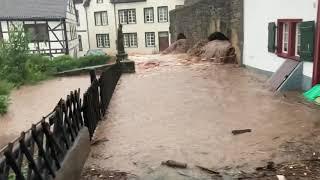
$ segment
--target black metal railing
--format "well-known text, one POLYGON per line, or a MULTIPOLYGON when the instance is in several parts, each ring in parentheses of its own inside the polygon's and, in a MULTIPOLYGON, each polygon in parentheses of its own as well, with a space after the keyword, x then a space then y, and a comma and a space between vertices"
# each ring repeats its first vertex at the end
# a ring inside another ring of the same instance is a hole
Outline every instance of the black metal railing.
POLYGON ((91 85, 88 89, 83 98, 83 114, 85 125, 89 128, 90 137, 92 137, 99 121, 100 121, 102 116, 105 116, 106 112, 117 83, 120 78, 121 74, 120 67, 117 65, 111 67, 106 71, 101 74, 99 79, 96 78, 96 74, 94 70, 90 71, 91 81, 91 85))
POLYGON ((101 75, 99 79, 97 79, 94 71, 91 72, 91 85, 84 94, 83 99, 83 105, 80 96, 80 89, 72 92, 67 96, 66 100, 61 99, 53 111, 39 122, 33 125, 28 131, 22 132, 20 137, 0 151, 0 180, 31 180, 35 179, 43 180, 54 179, 57 171, 61 168, 61 164, 69 150, 72 146, 79 132, 84 126, 88 127, 91 139, 93 135, 98 123, 106 113, 106 109, 111 99, 113 93, 121 74, 121 72, 117 64, 105 70, 101 75))

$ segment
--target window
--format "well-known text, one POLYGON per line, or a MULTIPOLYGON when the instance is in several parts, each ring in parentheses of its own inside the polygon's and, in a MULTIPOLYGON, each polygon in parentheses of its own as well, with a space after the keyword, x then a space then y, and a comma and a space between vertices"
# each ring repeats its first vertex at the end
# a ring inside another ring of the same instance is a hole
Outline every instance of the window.
POLYGON ((158 7, 158 22, 168 22, 168 7, 158 7))
POLYGON ((119 20, 120 24, 127 24, 127 17, 128 19, 126 11, 124 10, 119 10, 119 20))
POLYGON ((279 19, 278 22, 277 32, 275 35, 277 38, 277 42, 274 43, 277 44, 277 54, 282 57, 289 58, 297 60, 299 57, 301 45, 301 39, 300 24, 301 20, 299 19, 279 19))
POLYGON ((97 0, 97 3, 103 3, 103 0, 97 0))
POLYGON ((82 40, 82 39, 81 35, 78 35, 79 47, 79 51, 83 51, 82 40))
POLYGON ((152 8, 144 8, 144 19, 145 23, 153 23, 154 21, 154 9, 152 8))
POLYGON ((128 10, 128 22, 129 24, 134 23, 136 23, 136 15, 135 10, 128 10))
POLYGON ((124 10, 119 10, 118 15, 119 13, 119 20, 120 24, 135 24, 136 22, 136 10, 134 9, 128 9, 124 10))
POLYGON ((155 47, 155 33, 153 32, 148 32, 145 34, 146 38, 146 47, 155 47))
POLYGON ((49 37, 48 28, 47 24, 25 24, 24 26, 25 32, 29 35, 32 42, 40 42, 49 41, 49 37))
POLYGON ((138 47, 137 37, 137 33, 124 33, 124 47, 129 48, 133 48, 134 46, 134 48, 138 47))
POLYGON ((302 24, 298 23, 297 22, 296 29, 296 41, 295 46, 296 52, 295 50, 296 54, 294 55, 299 56, 300 56, 301 48, 301 36, 300 25, 302 24))
POLYGON ((95 25, 98 26, 104 26, 108 25, 108 18, 107 11, 103 11, 99 12, 95 12, 94 14, 95 20, 95 25))
POLYGON ((282 52, 287 53, 288 53, 289 43, 289 25, 288 23, 284 23, 283 26, 283 35, 282 52))
POLYGON ((96 35, 97 43, 97 47, 100 48, 108 48, 110 47, 110 43, 109 34, 98 34, 96 35))
POLYGON ((76 18, 77 26, 80 26, 79 13, 79 11, 78 10, 74 11, 76 12, 76 18))

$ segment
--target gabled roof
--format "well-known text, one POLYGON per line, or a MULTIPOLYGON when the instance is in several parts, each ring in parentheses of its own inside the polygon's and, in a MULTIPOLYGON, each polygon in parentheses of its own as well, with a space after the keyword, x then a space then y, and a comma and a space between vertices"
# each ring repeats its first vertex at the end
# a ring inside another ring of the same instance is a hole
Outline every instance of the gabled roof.
POLYGON ((68 2, 68 0, 0 0, 0 19, 5 20, 10 20, 15 19, 13 20, 34 19, 62 19, 66 18, 66 13, 68 2))
POLYGON ((84 5, 83 3, 84 7, 88 7, 90 4, 91 0, 85 0, 84 5))
MULTIPOLYGON (((120 3, 127 3, 140 2, 144 2, 148 0, 110 0, 110 2, 115 4, 120 3)), ((85 0, 84 5, 86 7, 90 6, 90 4, 91 0, 85 0)))
POLYGON ((75 4, 82 4, 83 2, 83 0, 75 0, 75 4))

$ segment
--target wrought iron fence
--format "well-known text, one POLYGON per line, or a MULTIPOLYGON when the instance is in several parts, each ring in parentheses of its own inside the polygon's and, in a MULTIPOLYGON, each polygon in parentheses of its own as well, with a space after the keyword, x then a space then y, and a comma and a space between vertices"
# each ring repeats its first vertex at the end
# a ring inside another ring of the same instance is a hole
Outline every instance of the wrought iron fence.
POLYGON ((6 147, 0 151, 0 180, 11 180, 15 179, 22 180, 31 180, 35 179, 43 180, 54 179, 57 171, 61 168, 61 164, 68 151, 72 146, 79 132, 84 126, 88 127, 91 139, 99 121, 100 121, 105 114, 115 88, 118 81, 121 75, 118 65, 113 65, 102 73, 99 79, 97 79, 94 71, 91 72, 91 85, 84 94, 83 99, 83 105, 80 96, 80 89, 72 92, 67 96, 66 100, 61 99, 53 111, 36 124, 33 124, 30 130, 21 133, 20 137, 11 143, 6 147))
POLYGON ((101 117, 105 115, 112 96, 118 81, 120 79, 121 73, 120 68, 118 64, 116 64, 105 71, 101 74, 99 79, 96 78, 96 74, 94 70, 90 72, 91 80, 91 85, 88 89, 83 98, 83 112, 84 122, 86 126, 87 126, 89 130, 90 135, 91 139, 93 135, 98 123, 101 119, 101 117))

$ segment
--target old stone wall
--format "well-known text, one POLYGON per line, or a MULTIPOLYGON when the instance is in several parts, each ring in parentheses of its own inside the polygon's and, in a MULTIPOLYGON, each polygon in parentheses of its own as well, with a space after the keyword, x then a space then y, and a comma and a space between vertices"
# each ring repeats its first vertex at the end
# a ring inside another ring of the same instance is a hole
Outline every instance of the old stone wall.
POLYGON ((236 50, 237 54, 237 60, 241 65, 241 53, 243 37, 242 28, 242 18, 243 0, 185 0, 185 7, 174 10, 170 12, 170 26, 171 38, 172 42, 176 40, 179 33, 184 33, 188 40, 188 45, 191 47, 197 42, 202 39, 206 39, 212 33, 218 31, 224 33, 231 41, 236 50))
POLYGON ((198 2, 202 0, 185 0, 185 5, 190 5, 198 2))

